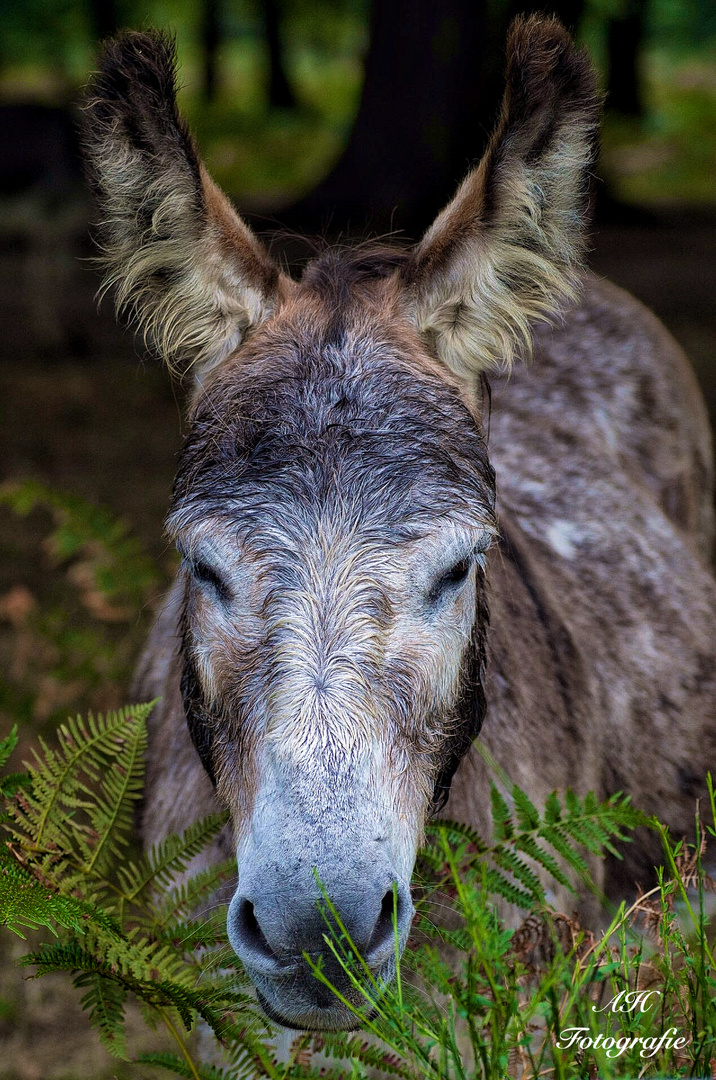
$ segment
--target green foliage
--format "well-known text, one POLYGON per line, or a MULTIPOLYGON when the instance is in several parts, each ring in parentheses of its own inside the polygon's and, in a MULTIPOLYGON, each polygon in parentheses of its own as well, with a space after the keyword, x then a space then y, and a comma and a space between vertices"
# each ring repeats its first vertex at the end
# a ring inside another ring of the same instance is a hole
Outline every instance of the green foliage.
POLYGON ((72 896, 58 895, 40 881, 35 875, 13 860, 7 851, 0 851, 0 922, 20 937, 24 937, 23 929, 36 929, 42 926, 52 929, 56 924, 82 933, 89 922, 102 926, 108 933, 113 931, 113 923, 104 912, 96 911, 91 905, 72 896))
POLYGON ((143 551, 139 542, 127 525, 104 508, 98 507, 73 494, 61 493, 35 479, 4 485, 0 491, 0 505, 5 504, 22 517, 41 507, 52 513, 54 523, 45 543, 48 551, 57 564, 80 557, 98 592, 96 602, 116 607, 115 616, 134 614, 146 600, 147 596, 157 585, 157 573, 153 562, 143 551))
MULTIPOLYGON (((441 872, 442 891, 438 903, 422 902, 416 929, 417 947, 404 954, 402 979, 391 989, 377 985, 354 950, 335 910, 326 900, 327 937, 331 950, 365 1004, 350 1008, 383 1048, 388 1047, 403 1076, 440 1078, 571 1077, 711 1076, 716 1058, 716 966, 709 941, 703 894, 714 885, 702 869, 703 837, 716 835, 716 829, 697 820, 697 845, 673 844, 662 825, 651 823, 662 835, 666 865, 657 886, 628 908, 623 903, 598 941, 573 918, 558 913, 544 903, 534 908, 516 932, 507 928, 491 900, 492 894, 525 903, 544 894, 536 878, 506 856, 512 843, 522 852, 524 835, 544 843, 557 823, 571 866, 582 869, 573 847, 578 835, 595 854, 605 832, 609 843, 640 819, 623 798, 604 805, 569 794, 563 807, 553 795, 543 815, 512 789, 513 810, 502 795, 493 791, 494 844, 489 845, 465 826, 439 822, 432 827, 434 843, 428 857, 441 872), (513 890, 508 879, 497 884, 490 865, 496 854, 524 888, 513 890), (652 992, 646 1008, 623 996, 644 989, 652 992)), ((314 1046, 369 1060, 349 1036, 314 1037, 314 1046)), ((312 964, 315 976, 327 986, 331 985, 318 964, 312 964)), ((716 823, 713 787, 709 778, 711 813, 716 823)), ((535 863, 546 870, 543 850, 535 863)))
MULTIPOLYGON (((26 773, 14 772, 0 776, 0 799, 6 799, 28 783, 28 778, 26 773)), ((0 771, 4 768, 18 742, 17 725, 14 725, 9 735, 4 739, 0 740, 0 771)), ((3 809, 0 807, 0 823, 5 820, 3 809)))
POLYGON ((545 880, 555 882, 574 893, 574 886, 568 875, 570 868, 585 885, 590 883, 589 868, 580 847, 598 857, 607 851, 619 858, 615 843, 629 842, 628 831, 647 823, 644 815, 633 807, 628 797, 616 794, 601 805, 591 791, 582 801, 568 788, 563 806, 554 791, 547 799, 544 814, 540 813, 524 792, 515 785, 510 786, 509 801, 493 782, 491 786, 492 843, 487 843, 474 829, 456 822, 443 820, 431 823, 427 830, 438 842, 423 854, 424 861, 438 880, 447 880, 453 875, 452 866, 455 861, 466 870, 479 866, 489 892, 521 908, 532 909, 546 904, 545 880), (452 851, 451 861, 445 862, 446 850, 452 851))
MULTIPOLYGON (((359 103, 368 38, 370 8, 366 0, 296 0, 280 6, 284 65, 298 105, 290 109, 272 109, 267 99, 269 56, 261 7, 252 3, 226 5, 221 9, 216 98, 209 102, 202 86, 205 57, 202 36, 203 5, 176 0, 169 6, 156 0, 124 1, 116 7, 119 24, 126 27, 167 26, 177 33, 182 79, 182 106, 197 131, 210 172, 246 207, 272 214, 277 207, 288 206, 326 176, 345 144, 359 103)), ((608 117, 604 171, 609 187, 619 198, 651 204, 667 201, 695 204, 713 203, 713 90, 711 75, 716 18, 709 0, 654 0, 644 7, 644 39, 639 61, 647 112, 644 123, 627 127, 608 117)), ((94 65, 97 27, 92 25, 97 6, 66 0, 4 0, 0 60, 7 98, 18 100, 23 94, 65 101, 74 97, 94 65)), ((575 9, 581 37, 587 42, 606 80, 606 39, 610 22, 636 7, 625 0, 589 0, 575 9)), ((488 6, 488 22, 500 27, 499 36, 488 35, 482 74, 491 66, 502 69, 507 0, 496 0, 488 6)))
MULTIPOLYGON (((232 874, 231 862, 190 874, 192 860, 215 839, 227 816, 214 814, 138 857, 126 854, 134 807, 141 794, 149 704, 101 716, 70 720, 59 729, 57 749, 41 743, 25 773, 1 780, 4 840, 0 849, 0 921, 17 934, 29 927, 50 927, 55 937, 21 959, 39 975, 67 971, 82 994, 80 1002, 110 1055, 132 1061, 125 1030, 125 1010, 130 997, 139 1002, 149 1023, 164 1027, 176 1050, 141 1054, 135 1062, 194 1080, 265 1077, 296 1078, 383 1075, 415 1080, 419 1077, 589 1076, 690 1075, 709 1067, 716 1050, 715 970, 702 902, 707 880, 702 865, 704 837, 716 837, 716 825, 697 823, 698 845, 674 844, 660 825, 667 864, 658 887, 626 911, 623 904, 600 941, 548 905, 545 881, 573 890, 572 876, 587 876, 587 859, 615 849, 644 818, 620 795, 600 804, 593 796, 551 795, 541 812, 518 787, 492 788, 493 835, 489 842, 459 822, 437 821, 430 826, 430 843, 421 857, 422 892, 411 943, 391 987, 379 984, 355 949, 337 911, 325 895, 326 942, 366 1004, 353 1010, 364 1031, 297 1036, 286 1064, 276 1064, 269 1025, 258 1012, 225 937, 225 908, 211 899, 232 874), (656 985, 661 996, 660 1009, 643 1013, 603 1011, 608 998, 635 985, 656 985), (667 1047, 649 1058, 640 1057, 641 1039, 654 1038, 672 1026, 691 1038, 686 1050, 667 1047), (607 1050, 570 1044, 565 1031, 576 1028, 583 1039, 630 1038, 633 1048, 614 1058, 607 1050), (217 1037, 213 1059, 202 1063, 190 1035, 200 1021, 217 1037), (512 931, 499 911, 505 901, 531 910, 520 929, 512 931), (649 949, 634 936, 633 924, 641 917, 653 928, 649 949), (694 933, 691 938, 674 913, 679 894, 694 933), (699 903, 694 907, 690 890, 696 884, 699 903)), ((0 766, 6 766, 18 738, 15 730, 0 743, 0 766)), ((313 965, 315 977, 330 986, 320 964, 313 965)))
MULTIPOLYGON (((84 991, 81 1001, 106 1048, 115 1056, 127 1059, 124 1006, 130 994, 164 1024, 187 1056, 180 1027, 191 1030, 200 1018, 222 1039, 235 1010, 241 1011, 245 1043, 251 1043, 253 1028, 265 1028, 234 972, 217 970, 214 961, 225 956, 225 910, 218 905, 208 920, 189 919, 188 912, 206 903, 231 872, 230 865, 222 864, 181 883, 175 880, 226 824, 226 814, 215 814, 135 860, 126 857, 135 806, 142 790, 149 704, 131 707, 109 715, 70 720, 59 729, 57 749, 40 742, 21 784, 3 782, 4 837, 0 853, 0 921, 22 937, 22 928, 47 926, 57 939, 27 954, 20 962, 35 969, 35 976, 62 970, 73 974, 75 985, 84 991)), ((0 744, 0 760, 6 761, 18 738, 15 731, 0 744)))
POLYGON ((19 515, 34 514, 48 528, 42 548, 53 570, 42 605, 28 589, 19 585, 2 598, 2 617, 12 625, 12 640, 3 635, 0 674, 0 724, 4 715, 52 733, 70 705, 97 709, 119 703, 138 650, 146 634, 146 622, 164 583, 151 560, 123 521, 76 496, 58 493, 33 479, 0 487, 0 503, 19 515))
POLYGON ((113 713, 106 717, 70 720, 58 730, 59 750, 51 750, 41 739, 42 756, 35 751, 35 762, 29 769, 29 784, 16 799, 10 811, 12 837, 22 848, 32 845, 33 861, 38 871, 52 882, 53 868, 59 860, 63 863, 63 883, 82 898, 93 898, 93 880, 102 881, 127 844, 132 826, 134 804, 141 795, 144 753, 146 749, 146 720, 152 705, 145 705, 113 713))

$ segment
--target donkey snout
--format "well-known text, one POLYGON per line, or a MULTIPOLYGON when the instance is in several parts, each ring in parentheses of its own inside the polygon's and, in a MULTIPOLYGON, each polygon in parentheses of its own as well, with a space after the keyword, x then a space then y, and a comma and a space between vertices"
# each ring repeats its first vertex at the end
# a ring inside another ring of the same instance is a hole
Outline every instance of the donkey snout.
MULTIPOLYGON (((341 982, 340 973, 324 938, 342 934, 319 891, 298 893, 283 892, 279 894, 250 888, 244 895, 237 891, 229 911, 228 928, 231 945, 250 973, 270 978, 284 977, 305 967, 304 954, 314 957, 322 955, 341 982)), ((369 885, 327 889, 327 893, 347 934, 358 952, 375 973, 395 957, 396 930, 399 951, 405 943, 413 914, 409 888, 401 883, 383 880, 369 885)))

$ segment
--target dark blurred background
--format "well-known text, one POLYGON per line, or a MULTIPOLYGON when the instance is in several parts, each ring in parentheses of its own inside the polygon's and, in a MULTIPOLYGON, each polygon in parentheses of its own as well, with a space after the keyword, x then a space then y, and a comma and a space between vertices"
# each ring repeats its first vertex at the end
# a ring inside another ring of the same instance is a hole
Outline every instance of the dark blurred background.
MULTIPOLYGON (((417 238, 482 151, 500 100, 507 25, 519 11, 541 10, 506 0, 363 0, 0 0, 0 465, 3 481, 30 476, 108 507, 129 521, 165 574, 173 561, 161 534, 181 433, 183 390, 115 323, 109 299, 97 312, 88 228, 93 212, 83 184, 76 137, 77 104, 101 39, 124 27, 155 25, 176 31, 183 105, 210 170, 258 231, 267 235, 282 227, 332 236, 392 231, 417 238)), ((716 117, 716 10, 710 0, 577 0, 549 5, 588 47, 600 71, 607 98, 591 257, 593 268, 629 289, 655 310, 690 355, 716 418, 714 271, 716 219, 713 190, 716 117)), ((58 558, 47 556, 47 514, 19 518, 3 508, 0 517, 0 735, 18 717, 26 737, 51 728, 69 709, 118 706, 124 699, 133 643, 112 667, 93 646, 100 627, 118 616, 83 585, 82 563, 68 567, 80 599, 74 610, 57 581, 58 558), (82 604, 94 621, 79 626, 82 604)), ((109 1060, 81 1021, 75 999, 58 982, 23 983, 6 963, 0 954, 0 1078, 12 1080, 141 1076, 142 1072, 109 1060)), ((114 643, 140 640, 161 591, 160 581, 141 618, 117 623, 114 643)), ((273 241, 279 258, 301 260, 301 244, 273 241)))
MULTIPOLYGON (((183 109, 191 122, 210 170, 260 232, 284 226, 326 234, 395 231, 417 237, 483 149, 501 96, 506 28, 516 12, 536 9, 508 0, 341 0, 0 0, 0 458, 5 475, 36 475, 126 513, 157 548, 179 431, 180 406, 166 376, 153 365, 140 368, 141 350, 126 332, 114 328, 109 300, 98 315, 92 298, 99 281, 90 265, 87 225, 93 213, 83 185, 76 140, 77 103, 101 39, 123 27, 168 26, 177 36, 183 109)), ((575 0, 550 6, 590 49, 608 92, 591 264, 653 306, 693 358, 711 405, 716 410, 711 351, 713 338, 714 158, 716 9, 709 0, 575 0)), ((24 547, 9 551, 12 577, 25 556, 24 547)))
MULTIPOLYGON (((75 133, 80 90, 93 66, 98 40, 124 27, 168 26, 177 36, 183 109, 194 127, 210 171, 260 232, 283 226, 324 234, 396 231, 419 236, 482 149, 501 95, 506 28, 516 12, 536 9, 508 0, 351 0, 0 0, 0 461, 5 475, 36 475, 125 512, 157 549, 182 411, 166 376, 153 365, 140 369, 141 350, 126 332, 114 328, 110 301, 97 313, 93 299, 98 280, 88 261, 87 224, 93 214, 83 186, 75 133)), ((590 49, 608 92, 591 264, 653 306, 692 356, 712 408, 716 411, 711 349, 713 339, 714 159, 716 9, 709 0, 575 0, 550 6, 590 49)), ((10 541, 3 571, 13 578, 27 554, 10 541)))

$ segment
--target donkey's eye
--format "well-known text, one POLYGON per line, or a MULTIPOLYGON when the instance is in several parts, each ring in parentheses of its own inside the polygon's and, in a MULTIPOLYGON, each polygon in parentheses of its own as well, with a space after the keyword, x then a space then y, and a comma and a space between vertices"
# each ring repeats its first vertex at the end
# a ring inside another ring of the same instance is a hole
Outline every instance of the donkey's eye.
POLYGON ((226 602, 230 597, 230 590, 219 574, 211 567, 206 563, 200 560, 191 560, 189 565, 192 575, 197 582, 210 587, 215 590, 221 600, 226 602))
POLYGON ((430 591, 429 595, 431 600, 436 601, 444 594, 456 588, 466 580, 469 574, 473 561, 472 557, 466 557, 457 562, 438 578, 430 591))

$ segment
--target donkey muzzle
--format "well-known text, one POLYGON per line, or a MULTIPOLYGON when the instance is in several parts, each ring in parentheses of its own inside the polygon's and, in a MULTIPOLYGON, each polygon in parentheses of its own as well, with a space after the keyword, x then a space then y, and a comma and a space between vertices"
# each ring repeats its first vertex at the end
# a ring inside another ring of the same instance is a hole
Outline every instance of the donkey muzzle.
POLYGON ((229 941, 256 987, 259 1000, 270 1019, 289 1027, 301 1029, 332 1029, 357 1026, 358 1019, 314 973, 317 966, 333 988, 364 1014, 370 1013, 372 997, 394 977, 397 960, 408 936, 414 912, 408 884, 397 880, 381 850, 377 850, 371 863, 364 859, 347 874, 344 862, 337 868, 332 861, 314 862, 295 875, 289 859, 284 861, 283 871, 273 862, 241 875, 227 918, 229 941), (354 985, 349 972, 365 987, 365 995, 354 985))

